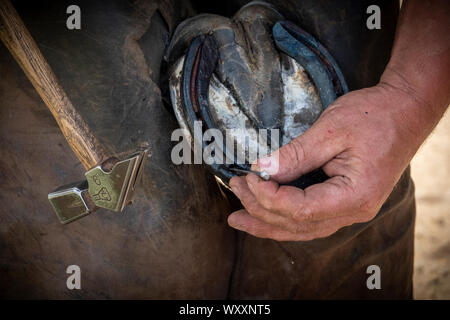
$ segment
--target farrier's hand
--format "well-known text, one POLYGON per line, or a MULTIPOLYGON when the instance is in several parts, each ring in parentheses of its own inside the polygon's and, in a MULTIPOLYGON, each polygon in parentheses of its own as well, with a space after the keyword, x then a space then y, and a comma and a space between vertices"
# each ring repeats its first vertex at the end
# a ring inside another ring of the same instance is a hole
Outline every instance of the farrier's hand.
POLYGON ((341 228, 355 223, 366 222, 374 218, 422 142, 424 136, 417 133, 410 118, 416 116, 413 111, 423 106, 418 106, 418 100, 412 98, 403 91, 387 84, 381 84, 377 86, 349 93, 339 99, 323 113, 315 124, 305 133, 278 150, 278 163, 276 153, 272 157, 260 159, 253 169, 266 171, 272 175, 272 180, 264 181, 254 174, 250 174, 245 177, 234 177, 230 183, 231 189, 241 201, 245 209, 232 213, 227 220, 230 226, 258 237, 267 238, 283 241, 302 241, 329 236, 341 228), (319 167, 331 178, 326 181, 303 189, 281 185, 319 167))

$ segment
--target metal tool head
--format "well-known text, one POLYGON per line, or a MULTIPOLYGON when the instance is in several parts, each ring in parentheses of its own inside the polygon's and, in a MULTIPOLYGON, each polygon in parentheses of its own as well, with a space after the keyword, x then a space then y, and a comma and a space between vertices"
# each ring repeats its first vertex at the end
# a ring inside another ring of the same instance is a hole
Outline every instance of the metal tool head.
POLYGON ((94 204, 90 201, 88 191, 88 182, 85 180, 60 187, 52 193, 48 194, 48 198, 55 211, 55 212, 61 223, 65 224, 87 215, 96 209, 94 204))
POLYGON ((130 203, 134 198, 136 187, 142 175, 144 163, 150 149, 144 149, 135 153, 123 160, 116 161, 110 170, 101 165, 96 166, 85 173, 86 180, 61 187, 48 195, 49 200, 53 207, 61 223, 68 223, 84 216, 94 211, 99 207, 114 211, 122 211, 126 205, 130 203))
POLYGON ((136 153, 130 156, 126 159, 118 162, 114 165, 110 171, 105 171, 100 165, 89 170, 85 174, 89 186, 88 190, 92 200, 96 206, 114 211, 122 211, 125 206, 133 200, 135 192, 136 185, 142 175, 143 163, 148 153, 148 149, 136 153))

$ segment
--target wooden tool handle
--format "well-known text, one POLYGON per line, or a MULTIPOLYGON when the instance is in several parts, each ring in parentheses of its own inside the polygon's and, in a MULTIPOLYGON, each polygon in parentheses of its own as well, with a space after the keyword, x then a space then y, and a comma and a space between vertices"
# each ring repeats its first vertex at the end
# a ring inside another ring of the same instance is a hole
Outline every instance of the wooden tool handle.
POLYGON ((20 66, 53 115, 68 143, 85 168, 89 169, 101 163, 107 158, 105 152, 96 138, 88 126, 74 107, 61 86, 58 82, 53 72, 19 16, 9 0, 0 0, 0 38, 6 46, 20 66))

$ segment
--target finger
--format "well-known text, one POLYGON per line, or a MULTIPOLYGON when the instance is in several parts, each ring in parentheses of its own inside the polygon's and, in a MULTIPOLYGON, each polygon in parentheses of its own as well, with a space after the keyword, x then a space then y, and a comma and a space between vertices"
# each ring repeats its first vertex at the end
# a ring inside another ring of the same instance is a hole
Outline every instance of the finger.
POLYGON ((298 231, 296 224, 293 220, 271 212, 263 208, 258 202, 248 187, 246 180, 242 177, 233 177, 230 181, 230 186, 235 195, 240 199, 242 204, 249 214, 258 219, 269 224, 283 228, 292 232, 298 231))
POLYGON ((267 238, 279 241, 307 241, 319 238, 327 237, 333 234, 338 230, 334 227, 306 233, 293 233, 272 225, 266 223, 252 216, 244 210, 240 210, 231 214, 228 218, 229 225, 234 228, 260 238, 267 238))
POLYGON ((256 218, 251 216, 248 212, 244 210, 240 210, 231 214, 228 218, 228 222, 230 226, 241 231, 243 231, 260 238, 267 238, 279 241, 293 241, 297 240, 299 236, 293 233, 287 231, 275 226, 266 223, 256 218))
POLYGON ((281 183, 292 181, 302 175, 322 166, 343 150, 345 145, 345 139, 342 138, 341 130, 334 129, 330 121, 317 121, 317 122, 302 135, 296 138, 273 153, 268 157, 261 158, 252 166, 252 170, 262 171, 263 170, 270 174, 274 179, 281 183))
POLYGON ((320 232, 329 229, 335 228, 336 230, 342 227, 350 225, 356 222, 352 217, 347 217, 347 216, 315 221, 296 221, 288 217, 271 212, 262 207, 258 202, 252 192, 251 192, 245 179, 241 177, 237 178, 230 184, 239 196, 238 196, 249 214, 254 217, 259 219, 264 222, 281 228, 293 233, 320 232))
POLYGON ((347 216, 351 216, 355 214, 355 209, 360 206, 353 182, 348 178, 341 176, 336 176, 327 180, 323 183, 312 185, 304 190, 290 186, 279 186, 275 181, 265 181, 253 174, 249 174, 246 178, 247 183, 250 190, 260 205, 266 210, 277 213, 285 217, 293 219, 295 221, 317 221, 339 217, 347 216))

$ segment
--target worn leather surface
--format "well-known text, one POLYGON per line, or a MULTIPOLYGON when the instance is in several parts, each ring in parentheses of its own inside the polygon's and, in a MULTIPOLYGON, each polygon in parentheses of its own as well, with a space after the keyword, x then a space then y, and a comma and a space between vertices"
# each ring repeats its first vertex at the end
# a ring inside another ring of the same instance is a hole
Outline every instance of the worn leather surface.
MULTIPOLYGON (((147 163, 141 187, 135 203, 120 214, 101 211, 69 225, 60 226, 45 197, 54 187, 83 177, 83 169, 71 152, 50 114, 4 46, 0 45, 0 176, 2 180, 0 192, 0 296, 8 298, 357 298, 407 298, 411 296, 414 217, 413 186, 407 170, 378 215, 373 221, 348 227, 327 238, 306 242, 278 242, 257 238, 233 231, 226 225, 226 216, 237 204, 228 204, 211 176, 200 166, 173 166, 170 161, 170 134, 177 125, 170 112, 163 106, 161 94, 165 89, 159 81, 160 64, 169 35, 183 18, 194 14, 187 2, 123 1, 100 2, 91 0, 79 3, 82 10, 82 30, 70 31, 65 28, 66 8, 70 3, 65 1, 32 7, 14 3, 72 101, 102 142, 114 153, 134 148, 143 139, 151 143, 152 156, 147 163), (66 289, 66 267, 72 264, 80 265, 82 272, 82 291, 66 289), (366 290, 367 265, 378 264, 382 271, 382 290, 366 290)), ((351 90, 376 83, 388 59, 398 7, 394 2, 379 2, 383 15, 382 30, 370 31, 365 28, 367 2, 333 1, 274 1, 279 11, 319 39, 337 59, 351 90)), ((193 1, 192 6, 197 12, 214 12, 206 1, 193 1)), ((242 1, 231 1, 218 7, 233 14, 242 5, 242 1)))
POLYGON ((178 19, 179 8, 170 1, 158 3, 153 2, 91 1, 78 2, 82 10, 82 30, 70 32, 65 26, 65 10, 70 3, 65 1, 35 7, 15 5, 72 101, 102 142, 114 153, 136 148, 140 141, 150 141, 151 156, 146 164, 143 180, 134 204, 120 214, 102 210, 69 225, 60 225, 47 200, 47 193, 57 186, 84 178, 83 169, 69 148, 49 112, 5 48, 0 46, 1 92, 0 105, 1 186, 0 197, 0 297, 12 298, 226 298, 234 253, 234 232, 226 225, 226 216, 230 210, 213 177, 200 166, 173 166, 170 160, 170 134, 176 127, 175 120, 162 104, 158 85, 160 64, 168 34, 178 19), (67 290, 66 285, 66 267, 73 264, 79 265, 82 273, 82 290, 67 290), (170 18, 165 20, 162 11, 170 18))

